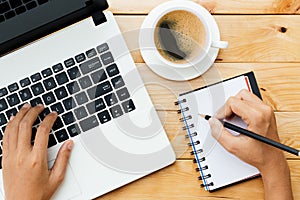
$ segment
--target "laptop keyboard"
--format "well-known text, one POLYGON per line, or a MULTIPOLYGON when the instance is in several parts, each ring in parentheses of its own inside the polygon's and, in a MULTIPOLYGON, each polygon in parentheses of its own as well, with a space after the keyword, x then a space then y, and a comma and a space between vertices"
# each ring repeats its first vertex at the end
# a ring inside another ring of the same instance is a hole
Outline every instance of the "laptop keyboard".
MULTIPOLYGON (((48 148, 56 145, 83 132, 87 131, 121 116, 136 109, 135 106, 126 87, 123 79, 111 53, 108 45, 105 43, 94 48, 41 71, 12 84, 7 87, 0 89, 0 140, 2 141, 4 131, 10 117, 18 112, 25 103, 29 103, 33 106, 40 104, 45 105, 45 108, 34 124, 32 131, 32 143, 33 145, 38 126, 41 122, 52 110, 58 112, 58 117, 52 128, 49 138, 48 148)), ((0 165, 2 158, 2 147, 0 147, 0 165)))
POLYGON ((0 23, 5 21, 16 16, 26 12, 37 7, 38 6, 46 3, 50 0, 0 0, 0 23))

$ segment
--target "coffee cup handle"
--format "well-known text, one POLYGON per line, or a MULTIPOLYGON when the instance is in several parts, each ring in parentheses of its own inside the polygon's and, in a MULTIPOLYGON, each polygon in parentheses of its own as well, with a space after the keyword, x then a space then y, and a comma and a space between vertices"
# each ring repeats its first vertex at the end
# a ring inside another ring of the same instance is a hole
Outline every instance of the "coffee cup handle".
POLYGON ((226 41, 213 41, 211 45, 211 47, 220 48, 220 49, 224 49, 228 48, 228 42, 226 41))

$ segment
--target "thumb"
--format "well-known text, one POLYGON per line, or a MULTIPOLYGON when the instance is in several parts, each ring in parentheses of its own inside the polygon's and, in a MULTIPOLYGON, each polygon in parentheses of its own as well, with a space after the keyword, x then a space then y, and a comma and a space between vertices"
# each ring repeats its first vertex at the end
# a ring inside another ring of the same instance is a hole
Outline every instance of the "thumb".
POLYGON ((71 150, 72 150, 74 144, 72 140, 69 140, 62 145, 58 153, 57 157, 53 166, 50 172, 50 176, 49 178, 51 189, 55 192, 56 188, 57 189, 64 179, 66 172, 68 162, 71 154, 71 150))
POLYGON ((211 128, 211 132, 213 137, 228 151, 231 153, 235 153, 235 149, 239 146, 238 137, 233 136, 232 134, 225 129, 221 122, 217 119, 212 117, 212 118, 209 119, 209 124, 211 128))

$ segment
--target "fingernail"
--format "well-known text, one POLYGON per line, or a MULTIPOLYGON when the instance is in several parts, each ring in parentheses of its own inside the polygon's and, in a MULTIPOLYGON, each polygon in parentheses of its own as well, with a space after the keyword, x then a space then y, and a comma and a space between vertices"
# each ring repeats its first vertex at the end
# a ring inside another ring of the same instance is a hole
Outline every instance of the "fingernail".
POLYGON ((67 148, 70 150, 72 150, 72 149, 74 145, 73 141, 71 141, 67 144, 67 148))
POLYGON ((39 104, 36 106, 40 107, 44 107, 44 105, 43 104, 39 104))
POLYGON ((26 102, 23 106, 23 108, 27 108, 31 107, 31 105, 27 103, 26 102))
POLYGON ((12 115, 10 118, 10 121, 14 119, 16 117, 12 115))

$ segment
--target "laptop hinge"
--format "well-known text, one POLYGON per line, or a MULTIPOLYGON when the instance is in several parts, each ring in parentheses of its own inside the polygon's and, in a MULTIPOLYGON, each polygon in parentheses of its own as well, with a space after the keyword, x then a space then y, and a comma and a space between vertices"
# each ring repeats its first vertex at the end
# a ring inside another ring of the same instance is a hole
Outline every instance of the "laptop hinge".
POLYGON ((92 16, 93 20, 95 25, 97 26, 105 22, 107 22, 107 20, 103 12, 96 11, 98 12, 94 12, 92 16))

